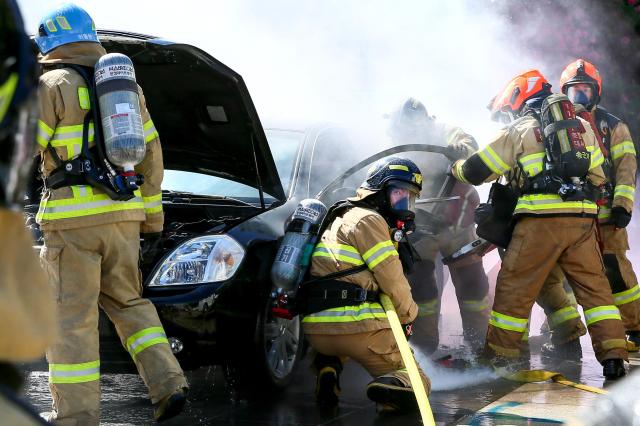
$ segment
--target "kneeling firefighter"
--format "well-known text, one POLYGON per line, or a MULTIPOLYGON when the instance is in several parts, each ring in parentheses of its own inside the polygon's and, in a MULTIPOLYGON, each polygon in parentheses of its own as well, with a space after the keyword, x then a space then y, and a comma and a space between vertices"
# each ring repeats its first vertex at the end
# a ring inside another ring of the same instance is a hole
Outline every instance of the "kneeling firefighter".
POLYGON ((36 137, 42 160, 40 166, 44 184, 44 191, 36 219, 44 235, 41 261, 57 294, 61 338, 48 349, 49 379, 53 402, 52 418, 59 424, 98 424, 100 415, 100 364, 98 348, 98 305, 114 323, 123 345, 128 350, 148 388, 157 421, 179 414, 186 399, 187 383, 178 362, 172 353, 155 308, 150 301, 142 298, 138 266, 141 234, 144 239, 143 254, 150 241, 157 240, 163 227, 163 217, 160 186, 163 178, 162 154, 159 138, 148 112, 130 60, 123 55, 108 55, 99 42, 93 21, 86 11, 76 5, 68 4, 51 11, 42 18, 35 39, 41 54, 39 61, 44 69, 38 88, 40 115, 36 137))
POLYGON ((513 195, 515 227, 498 278, 494 303, 490 317, 485 349, 486 355, 499 363, 519 358, 521 341, 527 325, 532 306, 552 268, 558 263, 569 280, 578 301, 583 307, 596 357, 603 365, 603 374, 608 378, 617 378, 626 374, 623 361, 627 359, 625 336, 619 312, 610 291, 596 237, 597 204, 593 201, 600 198, 600 185, 604 183, 603 157, 588 122, 576 117, 571 101, 564 95, 551 94, 551 86, 538 70, 530 70, 514 78, 496 99, 504 105, 504 112, 518 118, 505 128, 484 148, 466 160, 455 162, 451 173, 459 180, 477 185, 494 180, 499 176, 506 175, 513 195))
MULTIPOLYGON (((406 332, 410 332, 412 322, 417 316, 418 308, 411 296, 411 289, 405 277, 397 249, 397 242, 404 240, 406 232, 410 232, 414 215, 414 202, 422 187, 422 176, 417 166, 411 161, 396 157, 389 157, 378 162, 369 169, 366 179, 357 191, 357 196, 336 204, 328 212, 320 231, 321 237, 312 254, 310 272, 311 278, 302 284, 299 295, 302 301, 303 325, 307 339, 316 352, 314 363, 317 374, 316 395, 319 403, 337 404, 339 391, 339 375, 345 360, 350 357, 362 365, 375 379, 367 385, 367 396, 387 408, 410 411, 417 410, 416 398, 385 312, 379 301, 379 292, 388 295, 406 332)), ((431 382, 421 370, 420 376, 428 393, 431 382)))

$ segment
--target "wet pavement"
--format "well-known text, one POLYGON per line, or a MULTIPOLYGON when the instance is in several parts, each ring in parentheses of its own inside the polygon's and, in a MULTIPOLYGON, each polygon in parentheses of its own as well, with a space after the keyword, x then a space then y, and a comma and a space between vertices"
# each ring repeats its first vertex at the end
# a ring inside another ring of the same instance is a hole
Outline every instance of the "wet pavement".
MULTIPOLYGON (((226 384, 221 367, 206 367, 186 373, 191 387, 189 402, 181 415, 165 423, 169 425, 284 426, 329 425, 333 426, 398 425, 417 425, 422 423, 417 414, 399 415, 378 412, 375 405, 365 397, 365 386, 372 379, 357 363, 347 363, 341 378, 342 393, 339 406, 334 410, 320 409, 314 402, 314 379, 307 356, 298 367, 291 385, 281 393, 254 387, 252 396, 246 398, 239 396, 226 384)), ((432 380, 433 386, 430 401, 437 425, 541 425, 556 424, 573 417, 586 408, 592 407, 596 394, 550 382, 524 384, 498 378, 492 371, 478 367, 460 371, 437 366, 420 353, 416 352, 418 361, 432 380)), ((101 380, 102 394, 102 410, 101 425, 152 425, 153 412, 142 380, 136 374, 117 374, 103 372, 101 380)), ((584 356, 581 363, 567 361, 559 362, 541 358, 538 351, 545 338, 537 335, 544 317, 537 307, 531 318, 531 368, 558 371, 570 380, 600 388, 608 386, 603 379, 601 366, 595 359, 588 335, 581 339, 584 356)), ((473 359, 473 355, 462 339, 461 325, 452 286, 445 287, 443 299, 443 315, 441 321, 441 346, 432 358, 450 354, 455 358, 473 359)), ((41 412, 49 412, 51 403, 45 362, 27 368, 26 397, 41 412)), ((632 360, 631 369, 635 369, 640 359, 632 360)))
MULTIPOLYGON (((314 380, 309 368, 308 356, 297 371, 293 383, 282 393, 258 392, 249 399, 233 399, 220 367, 201 368, 187 373, 191 388, 190 399, 183 414, 164 424, 171 425, 258 425, 265 426, 288 425, 416 425, 421 423, 417 415, 397 415, 378 412, 374 404, 367 399, 363 389, 370 379, 366 372, 355 363, 348 363, 341 378, 342 392, 339 406, 335 410, 318 408, 314 402, 314 380)), ((430 400, 437 424, 486 425, 500 424, 521 425, 539 425, 557 423, 577 413, 581 408, 591 406, 596 394, 548 382, 523 384, 496 378, 490 371, 478 368, 463 372, 434 366, 418 354, 419 360, 433 380, 435 390, 431 395, 430 400)), ((136 374, 102 374, 102 425, 146 425, 152 423, 152 408, 147 398, 145 385, 136 374)), ((561 372, 569 379, 597 387, 603 387, 600 365, 593 356, 588 338, 583 338, 584 359, 582 363, 565 361, 559 364, 546 365, 535 350, 541 342, 541 338, 532 338, 532 368, 543 368, 561 372)), ((48 411, 51 403, 47 383, 47 372, 35 370, 27 374, 27 398, 41 412, 48 411)), ((438 353, 451 353, 455 356, 467 356, 468 349, 444 343, 438 353)), ((460 336, 449 336, 447 340, 455 345, 461 342, 460 336)))

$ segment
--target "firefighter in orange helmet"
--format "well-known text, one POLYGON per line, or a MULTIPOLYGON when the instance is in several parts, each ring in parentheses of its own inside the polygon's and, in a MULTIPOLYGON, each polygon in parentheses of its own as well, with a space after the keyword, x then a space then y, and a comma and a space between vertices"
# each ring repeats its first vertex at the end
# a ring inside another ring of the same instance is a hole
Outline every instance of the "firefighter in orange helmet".
POLYGON ((548 82, 538 70, 530 70, 513 78, 493 103, 501 105, 500 112, 518 119, 503 129, 482 149, 467 159, 457 161, 452 167, 452 175, 459 180, 476 185, 505 176, 517 198, 514 210, 515 227, 500 270, 486 339, 485 354, 499 363, 520 358, 522 336, 527 330, 528 319, 534 302, 553 267, 558 263, 569 279, 579 303, 583 306, 596 357, 602 364, 605 378, 618 378, 625 374, 624 361, 627 357, 624 329, 603 271, 602 256, 597 248, 596 231, 597 206, 587 189, 603 184, 602 157, 593 132, 584 120, 574 118, 571 102, 562 95, 554 95, 548 82), (570 140, 571 149, 580 149, 579 156, 573 156, 582 174, 570 180, 562 171, 555 168, 559 161, 557 152, 550 149, 559 145, 552 139, 559 136, 558 132, 570 140), (563 119, 542 129, 542 121, 549 117, 548 110, 561 111, 563 119), (545 129, 549 135, 544 137, 545 129))
POLYGON ((628 345, 630 350, 637 350, 640 345, 640 291, 636 275, 626 255, 629 245, 626 227, 630 221, 634 202, 637 167, 635 146, 631 138, 628 126, 620 119, 599 106, 602 93, 602 79, 596 67, 586 60, 579 59, 566 66, 560 78, 561 90, 576 104, 584 106, 584 111, 578 114, 590 123, 605 158, 603 168, 607 180, 608 196, 602 200, 598 215, 604 262, 615 305, 619 308, 629 341, 628 345))

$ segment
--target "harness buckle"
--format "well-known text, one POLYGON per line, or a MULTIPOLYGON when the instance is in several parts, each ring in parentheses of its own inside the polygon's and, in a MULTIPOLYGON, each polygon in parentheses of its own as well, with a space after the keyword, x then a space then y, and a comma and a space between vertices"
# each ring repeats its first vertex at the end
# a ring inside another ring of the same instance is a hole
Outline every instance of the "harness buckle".
POLYGON ((367 297, 368 291, 362 288, 358 288, 355 292, 355 301, 358 302, 362 303, 366 301, 367 297))

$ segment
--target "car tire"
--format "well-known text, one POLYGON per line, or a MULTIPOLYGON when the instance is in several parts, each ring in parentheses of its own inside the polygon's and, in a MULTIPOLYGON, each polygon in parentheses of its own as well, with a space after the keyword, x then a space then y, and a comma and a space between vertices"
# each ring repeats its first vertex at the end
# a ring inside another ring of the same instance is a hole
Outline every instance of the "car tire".
POLYGON ((304 354, 304 335, 302 329, 301 320, 298 315, 291 320, 274 317, 271 310, 272 304, 272 299, 268 298, 257 319, 254 339, 256 355, 257 377, 260 382, 274 389, 284 389, 292 380, 298 366, 304 354))

